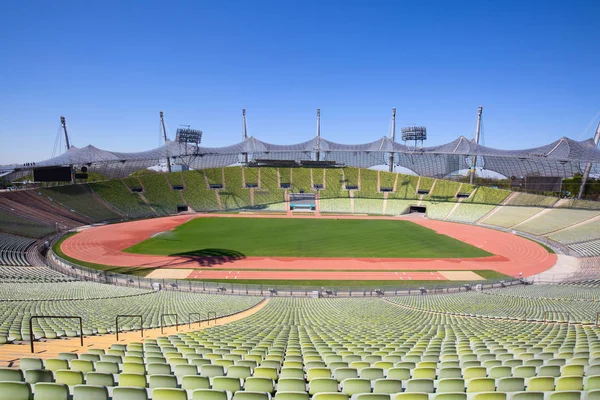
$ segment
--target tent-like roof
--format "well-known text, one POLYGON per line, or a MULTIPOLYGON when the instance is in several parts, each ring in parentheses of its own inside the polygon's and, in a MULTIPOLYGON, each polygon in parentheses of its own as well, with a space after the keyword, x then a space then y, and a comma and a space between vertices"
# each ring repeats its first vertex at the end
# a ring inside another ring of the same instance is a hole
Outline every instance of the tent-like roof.
MULTIPOLYGON (((564 137, 546 145, 534 148, 517 150, 503 150, 480 145, 462 136, 450 142, 435 146, 417 148, 393 141, 386 137, 365 144, 343 144, 316 137, 304 142, 288 145, 271 144, 252 137, 233 145, 222 147, 201 147, 170 141, 159 147, 148 151, 127 153, 102 150, 91 145, 81 148, 73 147, 59 156, 34 163, 36 168, 69 165, 86 166, 112 177, 126 176, 133 171, 156 165, 168 157, 178 164, 184 164, 195 169, 227 166, 241 162, 241 154, 247 154, 249 160, 260 159, 303 160, 314 159, 316 151, 321 152, 321 160, 337 161, 349 166, 366 167, 386 164, 389 153, 394 153, 395 164, 425 176, 442 177, 462 169, 469 168, 473 156, 477 156, 478 167, 495 171, 505 176, 518 176, 531 175, 568 177, 581 172, 587 163, 593 164, 592 173, 600 173, 600 151, 591 139, 579 141, 564 137)), ((13 172, 32 169, 32 165, 0 165, 0 172, 13 172)))

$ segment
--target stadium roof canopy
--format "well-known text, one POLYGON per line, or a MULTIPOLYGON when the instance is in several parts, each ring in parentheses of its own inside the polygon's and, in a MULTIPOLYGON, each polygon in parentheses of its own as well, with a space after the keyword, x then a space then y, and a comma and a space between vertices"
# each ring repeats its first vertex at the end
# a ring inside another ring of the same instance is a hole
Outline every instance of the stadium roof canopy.
POLYGON ((534 148, 518 150, 503 150, 479 145, 474 141, 462 136, 451 142, 437 146, 417 148, 392 141, 387 137, 365 144, 341 144, 317 137, 304 142, 290 145, 279 145, 267 143, 252 137, 233 145, 222 147, 197 147, 193 145, 169 141, 157 148, 143 152, 125 153, 103 150, 90 145, 82 148, 73 147, 59 156, 27 165, 12 165, 0 166, 0 172, 15 177, 33 168, 59 166, 87 166, 89 171, 96 171, 108 177, 124 177, 138 170, 158 165, 169 157, 172 163, 185 165, 192 169, 199 169, 228 166, 240 163, 246 153, 249 161, 262 159, 279 160, 315 160, 317 150, 322 161, 334 161, 350 166, 367 168, 388 163, 389 153, 394 153, 394 164, 413 171, 419 175, 440 178, 470 167, 473 156, 477 156, 477 167, 498 173, 507 177, 532 175, 564 178, 583 173, 586 163, 592 163, 592 174, 600 174, 600 151, 592 139, 579 141, 564 137, 546 145, 534 148))

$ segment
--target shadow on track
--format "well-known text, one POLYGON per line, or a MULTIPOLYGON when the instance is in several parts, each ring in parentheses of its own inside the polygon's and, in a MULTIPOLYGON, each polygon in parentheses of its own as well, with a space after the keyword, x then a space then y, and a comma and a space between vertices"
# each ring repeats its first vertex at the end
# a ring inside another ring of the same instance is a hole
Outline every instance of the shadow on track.
POLYGON ((199 266, 208 267, 215 265, 226 264, 224 263, 232 262, 246 258, 245 254, 235 250, 226 249, 206 248, 207 249, 202 249, 186 252, 170 254, 170 256, 181 257, 198 263, 199 266))

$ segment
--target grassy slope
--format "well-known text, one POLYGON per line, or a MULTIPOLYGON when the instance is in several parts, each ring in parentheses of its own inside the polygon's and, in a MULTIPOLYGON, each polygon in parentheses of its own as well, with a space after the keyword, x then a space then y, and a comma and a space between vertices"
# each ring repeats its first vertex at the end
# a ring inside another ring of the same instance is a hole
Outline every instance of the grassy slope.
POLYGON ((207 249, 218 249, 240 253, 246 256, 346 257, 375 257, 380 258, 403 257, 423 258, 436 257, 444 258, 459 257, 480 257, 491 255, 482 250, 407 221, 341 220, 308 220, 241 218, 232 219, 212 218, 202 218, 191 221, 176 228, 174 232, 151 238, 126 250, 135 253, 172 255, 180 253, 195 252, 207 249), (365 238, 369 238, 369 245, 365 247, 365 238))

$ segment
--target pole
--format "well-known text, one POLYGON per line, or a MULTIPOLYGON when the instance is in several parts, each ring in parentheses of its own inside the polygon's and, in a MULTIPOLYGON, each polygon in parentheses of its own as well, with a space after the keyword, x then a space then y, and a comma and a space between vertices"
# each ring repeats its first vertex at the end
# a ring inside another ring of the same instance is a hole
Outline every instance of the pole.
MULTIPOLYGON (((392 144, 395 140, 395 127, 396 107, 392 108, 392 119, 391 134, 391 138, 392 144)), ((389 155, 389 172, 393 172, 394 156, 393 150, 389 155)))
MULTIPOLYGON (((586 165, 582 179, 582 180, 577 198, 581 199, 584 193, 585 187, 591 171, 592 163, 588 162, 586 165)), ((600 139, 600 123, 599 121, 595 134, 594 139, 593 139, 596 146, 598 146, 600 139)))
POLYGON ((65 138, 66 148, 68 150, 71 148, 67 130, 66 122, 66 118, 63 116, 61 116, 60 119, 65 138))
MULTIPOLYGON (((477 129, 476 127, 475 140, 476 144, 479 144, 480 134, 481 122, 482 110, 482 106, 479 106, 478 108, 477 129)), ((473 159, 470 174, 470 184, 472 185, 474 181, 476 166, 477 156, 473 154, 473 159)))
POLYGON ((317 140, 316 147, 316 161, 320 161, 320 138, 321 134, 320 129, 320 110, 318 107, 317 112, 317 119, 316 136, 317 140))
MULTIPOLYGON (((247 133, 246 114, 246 109, 242 109, 243 125, 243 141, 246 141, 247 139, 247 133)), ((247 164, 248 162, 248 155, 247 153, 243 153, 243 162, 247 164)))
MULTIPOLYGON (((163 111, 160 111, 160 118, 162 133, 165 144, 166 144, 167 140, 166 128, 165 127, 164 116, 163 111)), ((171 166, 171 162, 169 157, 167 157, 167 162, 168 172, 172 172, 171 166)))

